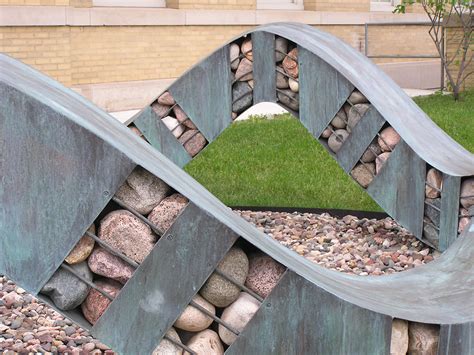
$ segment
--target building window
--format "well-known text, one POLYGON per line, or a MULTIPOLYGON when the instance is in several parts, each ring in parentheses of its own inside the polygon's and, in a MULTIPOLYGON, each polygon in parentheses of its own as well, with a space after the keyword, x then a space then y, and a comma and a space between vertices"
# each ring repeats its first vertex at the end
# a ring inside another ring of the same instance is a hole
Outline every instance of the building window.
POLYGON ((166 0, 93 0, 93 6, 102 7, 166 7, 166 0))
POLYGON ((304 8, 303 0, 257 0, 257 9, 264 9, 279 10, 277 9, 286 10, 303 10, 304 8))
POLYGON ((401 2, 401 0, 371 0, 371 4, 370 9, 372 11, 387 11, 392 12, 395 8, 395 6, 399 5, 401 2))

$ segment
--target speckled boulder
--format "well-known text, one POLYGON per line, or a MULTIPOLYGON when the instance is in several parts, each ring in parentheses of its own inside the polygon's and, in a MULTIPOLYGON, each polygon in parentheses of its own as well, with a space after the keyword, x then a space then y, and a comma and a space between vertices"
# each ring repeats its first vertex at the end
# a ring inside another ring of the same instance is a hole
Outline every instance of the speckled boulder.
POLYGON ((170 106, 160 104, 157 102, 155 102, 151 105, 152 109, 160 119, 164 117, 169 113, 170 107, 170 106))
POLYGON ((439 326, 435 325, 419 323, 411 322, 409 325, 409 338, 408 353, 411 355, 435 355, 438 353, 439 331, 439 326))
POLYGON ((98 275, 113 279, 123 284, 125 284, 131 277, 135 270, 134 268, 120 258, 110 253, 101 247, 97 247, 90 256, 88 260, 88 265, 92 272, 98 275))
MULTIPOLYGON (((66 263, 71 264, 71 265, 80 263, 84 261, 88 258, 92 251, 95 243, 94 240, 86 235, 84 235, 79 241, 69 254, 65 259, 66 263)), ((95 225, 91 225, 87 231, 95 235, 96 230, 95 225)))
POLYGON ((148 217, 150 221, 161 229, 161 230, 166 231, 173 223, 182 210, 185 208, 188 203, 188 199, 179 193, 176 193, 162 200, 152 211, 148 217))
MULTIPOLYGON (((41 293, 48 295, 56 306, 57 307, 62 310, 72 310, 81 304, 87 296, 89 291, 89 286, 83 282, 67 270, 60 268, 53 275, 47 283, 41 288, 41 293)), ((71 266, 74 270, 88 280, 92 282, 93 276, 85 261, 71 266)))
MULTIPOLYGON (((201 289, 200 294, 208 301, 218 307, 226 307, 231 303, 236 300, 240 293, 240 289, 232 283, 226 280, 217 274, 213 273, 201 289)), ((248 274, 249 266, 249 262, 245 253, 239 248, 233 247, 226 255, 217 268, 240 283, 244 284, 248 274)))
POLYGON ((253 291, 263 298, 267 297, 278 282, 285 270, 285 267, 270 257, 264 254, 254 254, 249 256, 249 270, 245 285, 253 291))
MULTIPOLYGON (((207 329, 200 332, 195 335, 188 341, 187 346, 199 355, 224 355, 224 348, 217 333, 211 329, 207 329)), ((189 353, 185 351, 184 355, 189 355, 189 353)))
POLYGON ((196 130, 187 130, 179 139, 180 143, 182 143, 186 151, 193 157, 197 155, 205 146, 207 142, 205 138, 201 133, 196 130))
POLYGON ((141 263, 151 251, 155 242, 155 238, 150 227, 128 211, 124 210, 117 210, 110 213, 103 218, 100 224, 98 237, 114 247, 136 262, 141 263))
POLYGON ((170 189, 168 185, 141 167, 137 167, 127 178, 124 184, 120 187, 115 196, 134 209, 141 214, 147 214, 162 200, 169 194, 170 189))
POLYGON ((461 204, 464 208, 468 209, 472 206, 474 206, 474 178, 468 178, 464 180, 463 181, 461 185, 461 201, 460 199, 461 204))
POLYGON ((378 139, 378 143, 383 151, 385 152, 393 150, 400 140, 401 137, 399 135, 392 127, 388 127, 386 128, 380 132, 380 136, 378 139))
POLYGON ((247 82, 237 81, 232 87, 232 101, 233 99, 232 107, 232 111, 238 114, 242 113, 244 111, 251 106, 253 101, 252 90, 251 86, 247 82))
MULTIPOLYGON (((239 296, 238 299, 225 309, 222 314, 221 319, 233 328, 239 332, 243 331, 243 330, 247 324, 260 307, 260 304, 257 299, 242 291, 239 296)), ((230 345, 236 340, 237 336, 229 330, 220 324, 218 330, 220 337, 225 344, 230 345)))
MULTIPOLYGON (((183 349, 178 346, 174 344, 170 341, 166 339, 162 339, 157 348, 153 351, 152 355, 182 355, 183 353, 183 349)), ((166 336, 172 339, 177 342, 181 343, 181 340, 178 334, 174 328, 170 328, 166 333, 166 336)))
MULTIPOLYGON (((214 320, 196 308, 190 305, 188 305, 180 316, 176 321, 174 325, 177 328, 188 331, 193 332, 201 331, 209 327, 214 320)), ((193 301, 211 313, 215 315, 216 310, 214 306, 199 295, 193 297, 193 301)))
MULTIPOLYGON (((81 308, 85 318, 92 324, 95 324, 96 322, 104 312, 111 302, 111 301, 95 289, 91 289, 84 302, 82 303, 81 308)), ((122 285, 116 281, 107 279, 102 279, 100 280, 96 280, 95 283, 98 287, 106 292, 114 298, 119 294, 122 285)))
POLYGON ((348 138, 349 134, 346 130, 342 129, 338 129, 329 137, 328 141, 328 145, 331 150, 335 153, 337 153, 340 149, 347 138, 348 138))
POLYGON ((299 109, 299 97, 298 93, 296 93, 289 89, 284 89, 277 92, 277 97, 280 102, 284 105, 293 110, 296 111, 299 109))
POLYGON ((399 319, 394 319, 392 323, 392 331, 390 351, 390 355, 406 355, 408 348, 408 321, 399 319))
POLYGON ((351 172, 351 175, 362 187, 367 188, 372 181, 374 176, 375 176, 375 164, 373 163, 366 163, 364 164, 358 163, 351 172))
POLYGON ((278 62, 282 61, 285 57, 285 53, 289 52, 288 51, 288 40, 282 37, 277 37, 275 40, 275 61, 278 62))
POLYGON ((175 116, 179 123, 182 123, 188 119, 188 117, 187 115, 179 105, 175 105, 173 108, 173 112, 175 115, 175 116))

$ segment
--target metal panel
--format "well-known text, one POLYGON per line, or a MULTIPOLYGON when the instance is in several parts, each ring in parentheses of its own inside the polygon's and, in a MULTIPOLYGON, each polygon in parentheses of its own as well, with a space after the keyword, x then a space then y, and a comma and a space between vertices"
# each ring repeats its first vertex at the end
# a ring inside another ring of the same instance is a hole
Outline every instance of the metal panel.
POLYGON ((381 170, 368 187, 367 191, 386 212, 417 237, 422 237, 425 189, 426 163, 401 139, 381 170))
POLYGON ((298 45, 299 75, 300 111, 300 119, 303 124, 314 137, 318 138, 331 121, 347 99, 355 87, 331 66, 319 57, 298 45))
POLYGON ((447 325, 441 325, 438 351, 438 355, 470 355, 474 354, 474 325, 471 321, 470 323, 447 325))
POLYGON ((359 160, 382 127, 384 125, 385 121, 378 111, 372 106, 370 108, 352 130, 350 134, 336 155, 336 159, 344 170, 349 173, 359 160))
POLYGON ((458 225, 459 221, 458 217, 459 213, 459 202, 460 194, 461 178, 443 174, 443 183, 441 197, 441 212, 440 219, 439 242, 439 250, 442 251, 446 250, 454 241, 457 237, 458 233, 458 225))
POLYGON ((236 240, 238 236, 223 224, 193 204, 189 204, 155 247, 92 329, 92 333, 121 354, 134 354, 137 350, 137 344, 140 344, 140 352, 144 354, 153 352, 165 333, 183 311, 236 240))
POLYGON ((191 157, 181 144, 156 114, 150 106, 147 106, 133 122, 152 146, 162 153, 180 167, 184 167, 191 159, 191 157))
POLYGON ((318 287, 291 271, 288 270, 237 339, 225 353, 229 355, 252 354, 286 354, 290 355, 303 354, 389 354, 392 318, 350 304, 318 287))
POLYGON ((253 94, 255 104, 262 102, 276 102, 276 77, 275 52, 275 36, 272 34, 264 32, 256 32, 252 34, 253 71, 254 83, 253 94))
POLYGON ((169 89, 175 100, 191 119, 208 141, 212 142, 232 121, 231 115, 232 109, 231 75, 230 66, 230 55, 228 46, 224 46, 218 50, 180 77, 169 89))
POLYGON ((123 154, 95 135, 36 99, 0 82, 0 120, 2 128, 2 137, 0 149, 2 153, 0 201, 0 272, 7 275, 31 293, 36 294, 49 279, 129 174, 135 165, 123 154))

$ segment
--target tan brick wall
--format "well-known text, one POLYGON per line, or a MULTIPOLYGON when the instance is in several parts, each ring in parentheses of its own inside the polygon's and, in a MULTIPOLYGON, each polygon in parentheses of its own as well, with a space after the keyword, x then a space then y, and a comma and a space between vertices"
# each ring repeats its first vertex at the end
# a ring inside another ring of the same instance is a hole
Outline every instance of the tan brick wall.
POLYGON ((23 5, 26 6, 33 6, 37 5, 50 6, 67 6, 70 4, 70 0, 0 0, 0 5, 4 5, 19 6, 23 5))
MULTIPOLYGON (((86 84, 140 80, 161 79, 177 77, 195 63, 209 54, 218 47, 240 33, 253 26, 127 26, 105 27, 0 27, 0 52, 5 52, 37 68, 68 86, 86 84)), ((386 54, 409 53, 427 54, 431 43, 426 36, 427 27, 419 26, 412 28, 389 26, 370 30, 369 42, 370 54, 386 54)), ((364 27, 359 25, 326 25, 317 27, 338 36, 353 47, 363 52, 364 48, 364 27)), ((384 59, 377 62, 397 61, 384 59)))
POLYGON ((256 8, 256 0, 167 0, 167 7, 173 8, 186 9, 210 9, 233 10, 250 10, 256 8))
POLYGON ((370 11, 370 0, 305 0, 304 3, 305 10, 318 11, 334 11, 357 12, 361 12, 370 11))
POLYGON ((72 85, 71 74, 71 60, 70 29, 67 27, 42 27, 41 29, 37 27, 2 27, 0 30, 0 52, 4 52, 32 66, 68 86, 72 85))
MULTIPOLYGON (((462 39, 462 30, 458 28, 448 28, 446 31, 446 52, 448 60, 456 56, 456 58, 451 65, 450 68, 453 74, 457 77, 459 65, 460 53, 456 54, 459 44, 462 39)), ((462 89, 470 89, 474 88, 474 73, 463 82, 462 89)), ((467 57, 468 59, 474 55, 474 42, 471 41, 468 52, 467 57)), ((467 68, 466 68, 464 73, 474 72, 474 62, 473 60, 467 68)), ((446 79, 446 85, 448 82, 446 79)))

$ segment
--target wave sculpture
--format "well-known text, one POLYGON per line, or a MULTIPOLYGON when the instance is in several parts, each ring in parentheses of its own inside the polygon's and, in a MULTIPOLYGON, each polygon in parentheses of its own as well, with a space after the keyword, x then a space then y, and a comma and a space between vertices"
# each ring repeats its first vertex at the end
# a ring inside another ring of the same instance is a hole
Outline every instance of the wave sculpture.
POLYGON ((258 27, 229 42, 187 72, 133 119, 132 131, 77 94, 44 75, 2 54, 0 58, 1 171, 0 272, 48 303, 121 354, 161 353, 170 349, 177 353, 253 354, 262 353, 309 354, 387 354, 392 352, 396 326, 427 327, 438 335, 434 350, 439 354, 471 354, 473 350, 474 297, 472 195, 474 157, 446 135, 398 87, 371 62, 338 39, 307 26, 295 24, 275 24, 258 27), (210 144, 244 109, 263 101, 277 102, 294 114, 339 163, 389 214, 421 240, 446 252, 430 264, 405 272, 382 277, 359 277, 324 269, 285 248, 239 217, 180 168, 210 144), (272 272, 256 287, 248 277, 249 262, 265 264, 272 272), (230 308, 246 309, 245 325, 235 323, 230 308), (192 313, 200 325, 186 321, 192 313))

